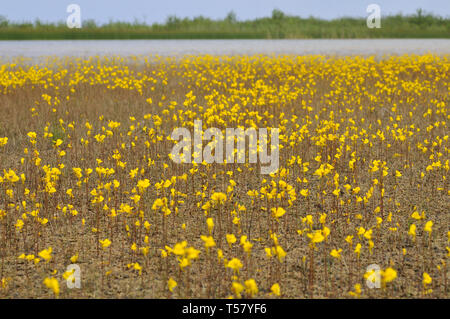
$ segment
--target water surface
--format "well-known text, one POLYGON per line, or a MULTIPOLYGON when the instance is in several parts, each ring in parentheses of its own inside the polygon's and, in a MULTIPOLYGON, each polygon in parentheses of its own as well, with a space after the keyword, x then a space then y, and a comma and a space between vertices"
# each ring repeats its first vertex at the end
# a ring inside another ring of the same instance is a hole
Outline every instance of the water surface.
POLYGON ((237 55, 270 54, 281 55, 285 54, 304 55, 313 54, 336 55, 375 55, 379 57, 392 54, 423 54, 427 53, 442 54, 450 54, 450 39, 315 39, 313 40, 69 40, 43 41, 39 40, 21 41, 0 41, 0 56, 3 60, 18 57, 25 57, 35 59, 45 56, 73 56, 77 57, 122 55, 120 56, 139 55, 177 56, 206 54, 217 55, 237 55))

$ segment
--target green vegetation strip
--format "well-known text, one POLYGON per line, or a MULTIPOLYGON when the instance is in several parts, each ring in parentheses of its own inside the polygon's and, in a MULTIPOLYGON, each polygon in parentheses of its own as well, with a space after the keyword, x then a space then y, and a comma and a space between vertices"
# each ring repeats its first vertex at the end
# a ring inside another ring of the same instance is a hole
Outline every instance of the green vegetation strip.
POLYGON ((83 39, 308 39, 331 38, 341 39, 352 38, 450 38, 450 18, 445 18, 429 14, 425 14, 419 9, 416 14, 408 16, 399 15, 382 17, 380 29, 371 29, 367 27, 365 18, 343 18, 331 20, 324 20, 311 17, 305 18, 294 16, 289 16, 278 10, 274 10, 271 17, 259 18, 254 20, 238 21, 233 13, 229 13, 225 19, 215 20, 203 17, 187 18, 182 19, 174 16, 169 16, 165 23, 148 25, 144 23, 111 22, 103 25, 98 25, 92 20, 83 21, 82 29, 69 29, 64 22, 44 24, 38 20, 33 23, 22 23, 12 22, 0 16, 0 40, 58 40, 66 39, 70 40, 83 39))

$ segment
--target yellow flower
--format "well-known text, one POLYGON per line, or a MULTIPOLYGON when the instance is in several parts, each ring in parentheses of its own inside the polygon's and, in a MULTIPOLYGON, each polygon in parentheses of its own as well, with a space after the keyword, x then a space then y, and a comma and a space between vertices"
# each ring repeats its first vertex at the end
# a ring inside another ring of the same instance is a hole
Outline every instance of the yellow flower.
POLYGON ((301 195, 305 197, 307 197, 309 193, 308 189, 302 189, 300 192, 301 195))
POLYGON ((421 215, 418 215, 420 214, 416 211, 410 216, 413 218, 417 220, 420 220, 425 218, 425 214, 423 211, 421 215))
POLYGON ((17 230, 21 230, 23 228, 24 224, 23 220, 19 219, 16 221, 16 222, 15 226, 17 230))
POLYGON ((8 137, 2 137, 4 138, 0 138, 0 147, 6 145, 8 141, 8 137))
POLYGON ((415 224, 411 224, 409 230, 408 234, 412 237, 413 237, 414 242, 415 241, 416 235, 416 226, 415 224))
POLYGON ((287 212, 281 207, 276 207, 278 208, 272 208, 271 210, 272 212, 272 216, 277 219, 285 214, 287 212))
POLYGON ((281 294, 281 292, 280 287, 278 283, 276 283, 271 286, 271 293, 277 296, 280 296, 281 294))
POLYGON ((244 282, 245 286, 245 288, 247 295, 251 296, 251 297, 257 294, 258 292, 258 288, 256 283, 254 279, 250 279, 244 282))
POLYGON ((355 248, 354 252, 356 253, 358 258, 360 257, 361 248, 361 244, 359 243, 358 243, 355 248))
POLYGON ((141 193, 147 188, 150 186, 150 181, 147 179, 143 179, 145 180, 139 180, 137 184, 137 186, 139 190, 140 194, 141 193))
POLYGON ((234 272, 238 273, 239 271, 243 266, 240 260, 236 258, 232 258, 227 264, 226 267, 234 270, 234 272))
POLYGON ((313 244, 322 242, 325 238, 320 230, 319 230, 312 233, 306 235, 310 238, 310 239, 313 244))
POLYGON ((164 201, 161 199, 159 198, 155 200, 152 206, 152 210, 157 210, 165 205, 164 201))
POLYGON ((353 235, 348 235, 345 239, 345 240, 350 246, 351 248, 353 241, 353 235))
POLYGON ((167 283, 168 287, 171 293, 172 291, 173 293, 173 289, 177 286, 177 282, 171 278, 170 277, 167 283))
POLYGON ((232 285, 231 289, 234 294, 239 298, 241 298, 241 294, 244 289, 244 286, 241 284, 237 282, 233 282, 232 285))
POLYGON ((72 270, 64 272, 62 276, 63 278, 63 279, 67 280, 71 280, 73 282, 75 281, 75 277, 73 275, 75 271, 75 269, 72 269, 72 270))
POLYGON ((82 177, 82 170, 81 168, 77 168, 76 167, 72 168, 72 169, 74 173, 77 177, 79 179, 83 178, 82 177))
POLYGON ((275 250, 276 252, 277 257, 279 261, 279 262, 283 262, 284 259, 286 255, 286 253, 281 246, 277 245, 275 250))
POLYGON ((223 250, 222 249, 218 249, 217 253, 218 257, 218 258, 219 263, 221 259, 222 260, 224 256, 223 254, 223 250))
POLYGON ((231 249, 232 244, 234 244, 237 240, 234 234, 226 234, 226 239, 231 249))
POLYGON ((185 254, 185 249, 187 245, 187 241, 183 241, 183 242, 175 244, 174 249, 173 247, 173 252, 176 256, 177 255, 181 256, 185 254))
POLYGON ((374 242, 371 240, 369 240, 369 253, 372 254, 372 250, 374 246, 374 242))
POLYGON ((138 271, 140 276, 142 273, 142 267, 138 264, 140 263, 135 262, 137 263, 133 263, 133 269, 138 271))
POLYGON ((47 261, 48 262, 50 261, 52 257, 51 255, 52 251, 52 247, 47 248, 49 249, 45 249, 40 252, 39 253, 38 255, 43 259, 47 261))
POLYGON ((37 135, 35 132, 28 132, 27 134, 29 138, 30 136, 30 139, 36 139, 37 135))
POLYGON ((56 139, 58 140, 54 141, 56 147, 58 147, 64 142, 60 139, 56 139))
POLYGON ((382 281, 386 283, 391 282, 397 277, 397 273, 393 268, 389 267, 384 271, 381 272, 382 277, 382 281))
POLYGON ((364 237, 369 240, 372 238, 372 233, 373 231, 374 230, 370 229, 368 230, 364 233, 364 237))
POLYGON ((209 233, 211 234, 214 227, 214 222, 212 218, 207 218, 207 222, 206 220, 207 224, 209 233))
POLYGON ((133 200, 135 204, 138 204, 139 200, 140 202, 141 196, 137 194, 134 195, 129 198, 133 200))
POLYGON ((143 255, 146 256, 147 256, 149 251, 149 247, 141 247, 140 250, 141 250, 143 255))
POLYGON ((190 247, 186 249, 187 258, 191 260, 193 259, 197 259, 200 253, 201 252, 193 247, 190 247))
POLYGON ((335 258, 340 259, 341 257, 341 255, 340 255, 342 251, 342 249, 337 249, 339 250, 333 249, 330 253, 331 256, 335 258))
POLYGON ((302 222, 305 223, 305 221, 308 225, 312 226, 313 224, 313 219, 312 215, 307 215, 306 217, 302 218, 302 222))
POLYGON ((221 192, 216 192, 211 195, 211 199, 213 202, 221 204, 227 200, 227 195, 221 192))
POLYGON ((355 287, 355 291, 359 296, 361 293, 361 285, 359 284, 355 284, 354 289, 355 287))
POLYGON ((202 235, 201 238, 204 242, 205 246, 207 249, 211 247, 214 247, 216 244, 212 236, 206 236, 202 235))
POLYGON ((0 283, 0 288, 4 289, 6 288, 8 284, 11 279, 12 278, 8 277, 6 278, 1 278, 0 283))
POLYGON ((330 233, 330 229, 328 227, 324 226, 322 232, 325 239, 326 240, 330 233))
POLYGON ((58 280, 52 277, 50 278, 45 278, 43 282, 46 287, 52 290, 55 295, 58 296, 60 292, 59 284, 58 280))
POLYGON ((361 294, 361 285, 359 284, 355 284, 354 289, 356 291, 351 291, 350 290, 349 295, 359 298, 361 294))
POLYGON ((190 262, 188 258, 181 258, 183 259, 179 260, 179 266, 181 270, 185 270, 183 269, 187 267, 190 265, 190 262))
POLYGON ((423 275, 423 282, 422 280, 424 287, 425 287, 430 284, 432 283, 432 279, 430 275, 428 273, 424 272, 423 275))
POLYGON ((425 224, 424 231, 428 232, 431 235, 433 223, 431 220, 429 221, 425 224))
POLYGON ((100 243, 102 247, 102 249, 104 249, 110 246, 111 245, 111 241, 107 238, 103 240, 99 240, 100 243))
POLYGON ((245 241, 242 245, 245 252, 250 253, 253 246, 253 244, 249 241, 245 241))
POLYGON ((76 263, 78 259, 78 252, 77 254, 71 257, 70 259, 72 263, 76 263))
POLYGON ((366 231, 363 227, 359 227, 358 231, 357 235, 358 233, 358 237, 359 236, 363 235, 366 231))

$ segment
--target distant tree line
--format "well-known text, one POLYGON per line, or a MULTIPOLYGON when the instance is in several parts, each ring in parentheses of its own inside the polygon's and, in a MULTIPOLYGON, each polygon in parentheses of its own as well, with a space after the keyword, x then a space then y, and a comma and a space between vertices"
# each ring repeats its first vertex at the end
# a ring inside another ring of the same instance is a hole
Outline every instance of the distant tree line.
POLYGON ((236 39, 243 38, 290 39, 301 38, 450 38, 450 18, 427 13, 419 8, 415 14, 382 16, 382 27, 378 29, 371 29, 366 26, 366 18, 359 18, 345 17, 329 20, 312 17, 304 18, 286 14, 275 8, 270 17, 266 17, 249 20, 239 20, 235 12, 231 11, 222 19, 215 20, 202 16, 181 18, 173 15, 167 17, 166 22, 149 24, 136 20, 132 22, 111 21, 100 25, 93 20, 83 20, 81 29, 69 29, 64 21, 53 23, 44 23, 38 19, 33 22, 18 22, 10 21, 5 17, 0 15, 0 39, 6 40, 11 39, 167 39, 202 38, 209 39, 232 38, 236 39))

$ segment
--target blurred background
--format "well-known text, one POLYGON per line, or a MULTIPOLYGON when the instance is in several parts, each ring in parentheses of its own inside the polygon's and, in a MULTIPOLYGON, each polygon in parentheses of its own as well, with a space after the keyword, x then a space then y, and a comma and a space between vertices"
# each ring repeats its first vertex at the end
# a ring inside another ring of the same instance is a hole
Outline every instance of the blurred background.
POLYGON ((403 0, 391 1, 387 0, 369 1, 352 0, 336 1, 331 0, 313 1, 291 0, 234 0, 222 1, 200 0, 168 0, 164 1, 132 0, 69 0, 43 0, 37 1, 18 0, 1 3, 0 11, 0 39, 6 40, 25 39, 228 39, 285 39, 334 38, 450 38, 450 2, 446 0, 403 0), (381 20, 381 28, 368 28, 366 22, 368 15, 367 8, 372 2, 380 6, 381 20), (71 4, 79 5, 82 25, 80 29, 68 28, 66 22, 69 15, 66 8, 71 4))

